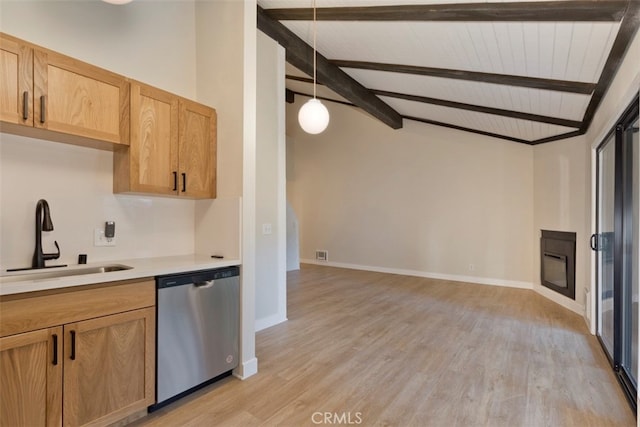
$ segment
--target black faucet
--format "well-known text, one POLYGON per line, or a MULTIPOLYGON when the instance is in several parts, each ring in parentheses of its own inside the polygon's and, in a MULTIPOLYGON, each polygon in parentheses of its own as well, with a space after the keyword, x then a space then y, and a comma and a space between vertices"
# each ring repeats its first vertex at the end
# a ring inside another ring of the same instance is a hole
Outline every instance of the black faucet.
POLYGON ((58 259, 60 256, 60 249, 57 241, 53 241, 57 249, 57 253, 44 254, 42 248, 42 231, 53 231, 54 227, 50 217, 49 206, 46 200, 41 199, 37 202, 36 209, 36 215, 35 224, 36 228, 35 239, 35 249, 33 257, 32 266, 33 269, 45 268, 45 261, 48 260, 58 259), (42 212, 44 212, 44 221, 42 218, 42 212))

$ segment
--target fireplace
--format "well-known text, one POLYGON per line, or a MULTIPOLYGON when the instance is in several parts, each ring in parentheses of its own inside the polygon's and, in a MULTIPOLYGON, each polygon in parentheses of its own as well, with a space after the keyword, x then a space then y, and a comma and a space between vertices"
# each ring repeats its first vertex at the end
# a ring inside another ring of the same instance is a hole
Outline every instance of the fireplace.
POLYGON ((542 285, 570 298, 575 300, 575 264, 576 242, 576 233, 572 232, 541 230, 541 281, 542 285))

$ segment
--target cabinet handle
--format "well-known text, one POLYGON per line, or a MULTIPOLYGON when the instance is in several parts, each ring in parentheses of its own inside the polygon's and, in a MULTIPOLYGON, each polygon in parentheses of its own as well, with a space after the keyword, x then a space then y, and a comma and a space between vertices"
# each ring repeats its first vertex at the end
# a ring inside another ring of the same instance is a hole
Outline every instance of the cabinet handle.
POLYGON ((52 363, 53 365, 57 365, 58 363, 58 338, 57 334, 53 334, 52 336, 53 344, 53 356, 52 363))
POLYGON ((186 173, 182 173, 182 192, 186 192, 186 173))
POLYGON ((44 124, 46 120, 46 99, 45 95, 42 95, 40 98, 40 108, 41 112, 40 117, 40 123, 44 124))
POLYGON ((75 360, 76 358, 76 331, 72 330, 70 331, 71 345, 71 351, 70 358, 71 360, 75 360))
POLYGON ((177 173, 175 170, 173 173, 173 180, 174 184, 173 187, 173 191, 177 191, 177 182, 178 178, 177 177, 177 173))
POLYGON ((29 92, 24 90, 23 95, 23 119, 27 121, 29 114, 29 92))

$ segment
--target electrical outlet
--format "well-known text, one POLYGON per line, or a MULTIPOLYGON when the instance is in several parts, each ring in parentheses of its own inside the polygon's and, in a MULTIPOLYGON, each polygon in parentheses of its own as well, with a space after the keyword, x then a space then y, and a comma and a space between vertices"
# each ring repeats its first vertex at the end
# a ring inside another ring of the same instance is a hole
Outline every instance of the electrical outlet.
POLYGON ((98 247, 105 246, 116 246, 116 239, 115 237, 111 238, 106 238, 104 229, 96 228, 94 231, 94 246, 98 247))

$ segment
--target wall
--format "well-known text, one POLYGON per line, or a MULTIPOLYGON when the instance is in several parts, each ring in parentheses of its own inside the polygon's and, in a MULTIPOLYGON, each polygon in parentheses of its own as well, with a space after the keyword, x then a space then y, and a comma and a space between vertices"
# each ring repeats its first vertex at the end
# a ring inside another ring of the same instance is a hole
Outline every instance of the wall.
POLYGON ((535 276, 536 290, 555 301, 584 315, 590 325, 591 332, 595 334, 595 298, 596 298, 593 254, 589 247, 589 237, 595 230, 595 147, 599 145, 640 88, 640 73, 638 67, 640 60, 640 32, 635 37, 609 89, 602 100, 588 131, 584 136, 540 145, 534 148, 535 182, 534 259, 534 273, 539 271, 539 229, 553 229, 577 232, 576 289, 576 302, 540 286, 539 272, 535 276))
POLYGON ((534 203, 535 209, 533 239, 534 246, 533 257, 535 290, 549 298, 580 314, 585 313, 585 298, 588 294, 590 286, 590 260, 589 239, 591 234, 589 213, 591 201, 590 194, 589 164, 590 160, 589 145, 584 136, 575 138, 534 146, 534 203), (576 297, 574 301, 542 286, 540 278, 540 229, 576 232, 576 297))
POLYGON ((200 220, 230 217, 230 211, 219 212, 236 206, 241 208, 241 241, 239 249, 242 261, 241 275, 240 364, 233 374, 241 378, 249 377, 257 372, 258 362, 255 356, 255 289, 256 273, 255 269, 256 161, 256 47, 257 29, 255 0, 218 0, 196 2, 197 64, 197 83, 199 100, 215 104, 218 114, 218 195, 220 199, 213 202, 201 201, 196 204, 196 247, 217 250, 208 240, 223 232, 227 224, 221 222, 208 227, 201 227, 200 220), (234 200, 241 196, 243 201, 234 200))
POLYGON ((403 129, 395 131, 352 107, 326 102, 332 119, 327 130, 318 136, 307 135, 300 129, 296 119, 297 111, 306 99, 296 96, 296 103, 287 106, 288 162, 288 197, 300 221, 301 259, 313 260, 316 248, 328 250, 330 263, 347 266, 476 282, 524 287, 532 287, 533 167, 532 147, 405 120, 403 129))
POLYGON ((286 320, 286 216, 285 181, 284 98, 285 90, 284 83, 285 49, 263 33, 258 30, 257 49, 257 66, 260 71, 257 80, 257 127, 256 150, 256 331, 261 330, 286 320))
MULTIPOLYGON (((55 230, 45 234, 43 243, 45 252, 53 252, 53 239, 58 241, 62 250, 61 263, 76 263, 78 253, 87 253, 90 261, 193 253, 194 201, 112 195, 112 153, 9 135, 0 133, 0 267, 7 268, 30 265, 34 244, 34 215, 37 199, 44 198, 50 202, 55 230), (93 229, 104 226, 106 220, 116 220, 116 247, 99 248, 93 247, 93 229)), ((119 7, 100 2, 54 2, 42 1, 12 2, 2 1, 1 6, 0 29, 4 32, 119 73, 153 84, 178 94, 193 98, 195 94, 195 54, 194 5, 190 2, 137 2, 119 7)))

